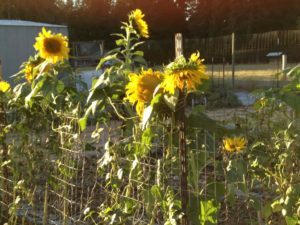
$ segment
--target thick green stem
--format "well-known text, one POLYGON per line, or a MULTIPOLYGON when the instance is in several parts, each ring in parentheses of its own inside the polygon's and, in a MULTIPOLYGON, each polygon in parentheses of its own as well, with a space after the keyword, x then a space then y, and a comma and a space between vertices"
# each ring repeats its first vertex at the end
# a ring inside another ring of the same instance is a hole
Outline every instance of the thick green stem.
POLYGON ((128 27, 126 29, 126 43, 125 58, 125 67, 128 69, 130 69, 130 49, 131 45, 130 47, 131 43, 131 34, 130 30, 132 25, 131 22, 128 27))

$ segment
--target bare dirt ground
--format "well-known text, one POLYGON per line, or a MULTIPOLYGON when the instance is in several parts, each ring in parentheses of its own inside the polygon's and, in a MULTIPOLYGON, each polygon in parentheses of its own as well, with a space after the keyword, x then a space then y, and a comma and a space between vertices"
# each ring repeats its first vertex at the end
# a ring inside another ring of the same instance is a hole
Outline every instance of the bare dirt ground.
POLYGON ((225 108, 221 109, 209 110, 206 111, 206 115, 212 119, 222 122, 225 121, 235 121, 236 118, 239 118, 247 116, 248 113, 254 112, 254 111, 252 107, 239 107, 237 108, 225 108))

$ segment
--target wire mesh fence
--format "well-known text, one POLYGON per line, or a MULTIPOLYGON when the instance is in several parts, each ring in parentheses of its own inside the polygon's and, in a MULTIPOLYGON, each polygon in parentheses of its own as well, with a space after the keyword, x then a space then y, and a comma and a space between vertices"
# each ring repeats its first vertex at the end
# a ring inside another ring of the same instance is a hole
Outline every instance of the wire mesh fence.
MULTIPOLYGON (((171 215, 180 210, 181 205, 180 196, 181 191, 179 154, 178 149, 178 128, 171 122, 166 120, 164 124, 157 123, 151 126, 152 134, 151 138, 146 135, 140 138, 133 135, 134 131, 129 131, 125 123, 121 121, 111 121, 99 128, 103 130, 98 143, 89 137, 93 135, 94 126, 82 134, 78 126, 78 119, 75 115, 62 114, 52 122, 52 129, 40 133, 28 131, 30 138, 22 139, 17 132, 12 136, 7 135, 1 144, 1 173, 0 177, 1 187, 1 224, 57 224, 61 225, 80 224, 163 224, 167 221, 179 220, 179 218, 168 218, 167 215, 171 215), (48 145, 50 137, 55 141, 55 145, 48 145), (17 157, 11 152, 16 152, 17 157)), ((191 224, 198 223, 201 209, 217 198, 222 204, 217 207, 225 209, 220 218, 221 224, 234 224, 238 219, 239 215, 229 215, 226 184, 227 177, 223 155, 219 148, 219 141, 214 135, 200 128, 190 128, 187 136, 188 156, 188 204, 193 210, 189 212, 191 224)), ((6 127, 3 109, 1 115, 1 128, 6 127)))

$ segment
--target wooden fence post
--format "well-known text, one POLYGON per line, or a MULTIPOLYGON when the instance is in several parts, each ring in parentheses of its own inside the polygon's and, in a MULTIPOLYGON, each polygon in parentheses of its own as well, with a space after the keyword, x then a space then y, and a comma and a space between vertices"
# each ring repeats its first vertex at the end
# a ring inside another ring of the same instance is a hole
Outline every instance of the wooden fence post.
POLYGON ((43 221, 43 225, 48 225, 48 182, 47 180, 45 185, 44 200, 44 206, 43 221))
MULTIPOLYGON (((7 194, 9 191, 8 189, 9 187, 7 179, 9 179, 9 174, 8 167, 9 166, 5 165, 0 169, 2 169, 2 173, 4 178, 2 182, 2 188, 4 191, 2 194, 2 198, 1 200, 4 204, 8 206, 10 203, 9 199, 9 195, 7 194)), ((5 133, 1 136, 0 137, 0 147, 2 152, 1 155, 2 155, 1 160, 2 158, 1 162, 2 164, 6 162, 8 159, 8 148, 6 144, 5 135, 6 137, 5 133)), ((0 102, 0 129, 3 130, 6 124, 6 112, 5 105, 0 102)), ((1 82, 1 78, 0 76, 0 80, 1 82)), ((2 212, 2 207, 1 210, 2 212)))
POLYGON ((234 90, 235 86, 235 33, 232 33, 232 87, 234 90))
MULTIPOLYGON (((180 91, 176 113, 176 121, 178 125, 179 129, 179 156, 180 160, 181 178, 181 201, 182 211, 184 214, 182 218, 182 225, 187 225, 189 224, 188 219, 188 187, 187 178, 188 174, 187 172, 188 168, 187 161, 187 151, 186 147, 185 128, 185 103, 186 95, 184 90, 180 91)), ((175 53, 176 57, 183 55, 182 42, 182 34, 179 33, 175 35, 175 53)))

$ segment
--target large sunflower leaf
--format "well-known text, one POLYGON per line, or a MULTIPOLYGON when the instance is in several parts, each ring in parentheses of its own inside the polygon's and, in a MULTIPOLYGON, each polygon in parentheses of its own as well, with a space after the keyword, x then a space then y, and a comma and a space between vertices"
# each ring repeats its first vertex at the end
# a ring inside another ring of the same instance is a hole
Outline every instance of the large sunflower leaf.
POLYGON ((151 105, 146 108, 144 110, 142 121, 142 129, 144 130, 146 128, 149 121, 151 117, 153 111, 153 107, 151 105))
POLYGON ((175 95, 164 94, 164 98, 165 102, 170 109, 174 112, 176 111, 176 107, 178 102, 179 96, 179 92, 177 88, 174 94, 175 95))
POLYGON ((205 114, 201 112, 197 111, 197 113, 193 112, 188 116, 187 121, 187 127, 194 128, 201 128, 206 130, 217 135, 217 136, 221 137, 225 135, 240 133, 241 131, 242 130, 234 129, 229 129, 221 125, 216 121, 210 118, 205 114))

